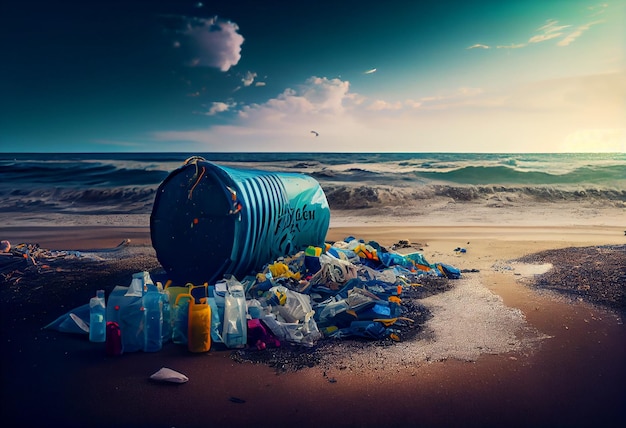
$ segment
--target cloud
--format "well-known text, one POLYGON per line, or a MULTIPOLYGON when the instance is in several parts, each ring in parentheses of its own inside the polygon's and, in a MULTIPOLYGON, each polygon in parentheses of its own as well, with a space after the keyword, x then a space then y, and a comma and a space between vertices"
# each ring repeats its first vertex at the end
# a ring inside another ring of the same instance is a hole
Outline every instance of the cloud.
POLYGON ((475 44, 466 48, 467 49, 489 49, 491 48, 487 45, 481 44, 475 44))
POLYGON ((331 79, 316 77, 311 77, 302 85, 295 89, 288 88, 277 97, 269 100, 263 104, 255 104, 244 107, 240 112, 240 117, 257 122, 267 121, 274 122, 288 116, 302 118, 311 114, 332 115, 341 115, 345 108, 344 103, 350 101, 349 88, 349 82, 336 79, 331 79))
POLYGON ((390 102, 382 100, 376 100, 368 105, 367 109, 372 111, 395 110, 399 110, 403 108, 403 104, 400 101, 390 102))
POLYGON ((540 33, 529 38, 528 43, 538 43, 546 41, 563 36, 562 30, 568 28, 570 25, 557 25, 559 21, 552 19, 548 19, 545 24, 537 29, 540 33))
POLYGON ((498 44, 497 49, 518 49, 524 47, 528 45, 525 43, 521 43, 519 44, 501 45, 499 45, 498 44))
MULTIPOLYGON (((540 43, 555 39, 562 39, 557 42, 557 46, 562 47, 567 46, 573 42, 592 26, 604 21, 598 20, 577 26, 569 34, 565 31, 573 26, 571 24, 560 25, 558 20, 554 19, 547 19, 545 24, 537 29, 538 33, 530 37, 526 43, 513 43, 506 45, 497 45, 496 49, 516 49, 523 48, 531 44, 540 43)), ((490 46, 478 43, 465 48, 468 49, 490 49, 490 46)), ((608 5, 604 4, 597 7, 602 9, 598 13, 603 12, 608 5)))
POLYGON ((257 76, 257 73, 252 72, 248 71, 241 80, 246 87, 252 85, 252 84, 257 76))
POLYGON ((567 36, 557 43, 558 46, 567 46, 573 42, 592 26, 602 22, 603 21, 597 20, 599 21, 594 21, 577 27, 574 31, 567 35, 567 36))
POLYGON ((537 30, 540 31, 545 34, 549 34, 559 32, 571 26, 569 25, 562 25, 558 26, 558 20, 552 19, 550 19, 545 22, 547 23, 542 26, 537 30))
POLYGON ((532 37, 528 40, 528 43, 538 43, 560 37, 563 33, 550 33, 548 34, 542 34, 536 35, 532 37))
POLYGON ((605 12, 609 5, 606 3, 602 3, 594 6, 589 6, 588 9, 592 12, 590 16, 591 17, 600 15, 605 13, 605 12))
POLYGON ((236 106, 236 104, 232 103, 217 102, 213 102, 210 107, 208 111, 205 114, 209 116, 212 116, 217 114, 223 112, 227 111, 236 106))
POLYGON ((244 41, 243 36, 238 33, 239 27, 235 23, 215 17, 209 19, 192 17, 168 16, 166 24, 177 34, 178 39, 173 42, 173 46, 182 51, 187 65, 195 67, 213 67, 225 72, 238 63, 241 58, 241 47, 244 41))
POLYGON ((495 92, 479 88, 461 87, 449 93, 422 97, 416 100, 371 99, 352 91, 348 81, 313 76, 299 86, 288 89, 263 103, 241 107, 225 103, 213 103, 211 112, 239 109, 239 114, 231 116, 230 123, 183 131, 169 131, 155 134, 156 140, 191 144, 194 150, 325 151, 419 151, 423 150, 462 151, 471 146, 472 150, 513 152, 518 151, 562 151, 563 144, 580 150, 584 141, 601 140, 604 148, 615 147, 616 141, 623 141, 624 133, 612 132, 624 128, 623 121, 626 111, 621 95, 626 91, 626 73, 614 73, 542 81, 516 87, 503 88, 495 92), (310 129, 314 129, 325 137, 311 146, 310 129))
POLYGON ((371 102, 365 103, 364 106, 367 110, 380 112, 385 111, 408 111, 413 109, 417 109, 421 108, 424 104, 424 100, 418 101, 410 99, 407 99, 403 101, 394 101, 392 102, 378 99, 371 102))

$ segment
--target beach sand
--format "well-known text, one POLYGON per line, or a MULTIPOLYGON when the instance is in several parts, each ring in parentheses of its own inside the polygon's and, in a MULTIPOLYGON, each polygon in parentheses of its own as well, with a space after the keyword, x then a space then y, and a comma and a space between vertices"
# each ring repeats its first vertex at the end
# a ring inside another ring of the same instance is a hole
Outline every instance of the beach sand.
MULTIPOLYGON (((567 217, 557 208, 537 208, 520 220, 510 210, 486 217, 480 212, 460 211, 416 221, 344 213, 332 219, 328 242, 352 236, 390 246, 402 239, 410 241, 430 261, 447 263, 465 271, 450 290, 421 300, 433 314, 416 340, 388 346, 353 346, 341 342, 314 367, 284 373, 266 365, 235 362, 229 350, 217 349, 198 355, 170 343, 157 353, 135 352, 116 357, 106 356, 102 345, 90 343, 86 336, 41 329, 58 316, 88 301, 97 284, 129 285, 130 273, 158 268, 151 245, 146 216, 49 218, 47 222, 34 218, 9 218, 0 229, 0 239, 40 244, 41 248, 83 250, 113 247, 126 238, 132 239, 121 260, 111 261, 103 271, 92 276, 78 272, 46 273, 47 283, 33 291, 25 284, 2 287, 2 419, 6 426, 123 427, 271 426, 332 427, 557 426, 623 426, 626 422, 626 332, 621 311, 593 304, 532 285, 536 277, 554 267, 545 261, 521 263, 518 258, 545 250, 626 244, 619 210, 567 217), (184 373, 190 381, 181 385, 150 382, 148 377, 163 366, 184 373)), ((566 258, 559 263, 577 263, 566 258)))

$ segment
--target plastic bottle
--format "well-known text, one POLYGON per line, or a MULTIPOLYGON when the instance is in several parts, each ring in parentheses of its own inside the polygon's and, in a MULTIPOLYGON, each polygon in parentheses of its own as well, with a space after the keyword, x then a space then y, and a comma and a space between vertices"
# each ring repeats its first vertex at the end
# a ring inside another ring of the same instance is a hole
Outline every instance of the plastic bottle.
POLYGON ((208 296, 208 303, 211 308, 211 338, 212 342, 219 343, 223 343, 222 336, 222 324, 220 316, 220 312, 216 301, 215 296, 214 286, 209 285, 207 290, 208 296))
POLYGON ((106 342, 106 307, 104 290, 98 290, 95 297, 90 298, 90 315, 89 338, 91 342, 106 342))
POLYGON ((188 341, 188 318, 189 302, 191 298, 191 295, 187 293, 182 293, 177 296, 171 315, 172 319, 172 343, 187 345, 188 341))
POLYGON ((142 298, 142 302, 144 311, 144 344, 143 348, 144 352, 155 352, 161 350, 162 346, 162 336, 163 314, 162 307, 163 301, 161 293, 158 290, 149 288, 142 298))
POLYGON ((162 312, 163 316, 162 329, 162 342, 165 343, 171 340, 172 336, 172 323, 171 318, 170 299, 170 295, 169 290, 165 289, 161 294, 162 302, 162 312))
POLYGON ((225 303, 223 329, 222 338, 225 345, 229 348, 244 348, 247 344, 247 309, 244 290, 241 283, 234 281, 228 284, 228 290, 225 296, 225 303))
POLYGON ((106 339, 105 350, 107 355, 114 356, 118 356, 123 354, 123 346, 121 334, 120 323, 120 318, 119 313, 120 309, 119 305, 114 305, 115 315, 114 320, 107 321, 106 326, 106 339))

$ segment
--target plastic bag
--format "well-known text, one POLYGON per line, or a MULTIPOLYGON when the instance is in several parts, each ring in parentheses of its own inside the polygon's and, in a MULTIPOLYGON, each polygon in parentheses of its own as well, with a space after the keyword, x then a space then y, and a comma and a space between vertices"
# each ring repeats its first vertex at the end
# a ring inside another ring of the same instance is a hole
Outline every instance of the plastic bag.
POLYGON ((147 291, 147 287, 151 285, 154 286, 154 284, 150 276, 149 272, 145 271, 141 271, 143 272, 138 272, 132 275, 131 283, 125 295, 128 297, 140 297, 147 291))
POLYGON ((314 345, 319 338, 321 338, 321 334, 313 317, 314 312, 310 311, 305 317, 303 322, 298 322, 290 323, 278 320, 276 314, 266 314, 260 319, 272 332, 279 340, 303 345, 309 347, 314 345))
POLYGON ((275 286, 270 289, 271 299, 268 301, 285 320, 290 323, 300 321, 304 321, 305 317, 308 313, 313 311, 311 304, 310 296, 290 290, 283 286, 275 286))
POLYGON ((89 334, 89 328, 88 324, 89 316, 89 304, 87 303, 78 307, 67 313, 59 317, 44 327, 46 329, 54 329, 61 332, 66 333, 89 334))
POLYGON ((164 367, 159 370, 150 376, 150 379, 155 381, 177 383, 185 383, 189 380, 187 376, 181 373, 165 367, 164 367))
POLYGON ((134 352, 143 350, 144 346, 144 316, 143 305, 141 296, 127 295, 129 287, 116 286, 109 295, 106 308, 107 313, 106 320, 117 322, 121 331, 122 345, 124 352, 134 352))
POLYGON ((327 254, 321 254, 319 258, 320 266, 320 270, 311 278, 310 283, 312 287, 319 285, 327 287, 331 289, 337 289, 337 288, 351 279, 357 278, 357 269, 355 265, 347 261, 336 258, 327 254))

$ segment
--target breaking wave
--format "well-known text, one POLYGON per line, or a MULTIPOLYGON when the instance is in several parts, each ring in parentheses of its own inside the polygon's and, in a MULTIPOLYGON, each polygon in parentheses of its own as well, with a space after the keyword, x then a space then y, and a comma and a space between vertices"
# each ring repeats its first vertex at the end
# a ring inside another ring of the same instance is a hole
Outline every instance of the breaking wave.
POLYGON ((626 190, 589 188, 570 189, 547 186, 509 187, 505 186, 461 186, 433 184, 423 186, 407 187, 371 186, 322 185, 331 208, 338 209, 356 209, 410 206, 443 197, 455 202, 469 202, 489 199, 495 202, 505 203, 514 203, 530 200, 541 202, 584 201, 592 201, 601 205, 626 208, 626 190))
MULTIPOLYGON (((507 204, 530 199, 538 201, 585 201, 622 207, 626 202, 626 154, 542 154, 374 153, 199 153, 206 159, 228 167, 284 172, 300 172, 311 176, 319 181, 327 196, 331 209, 359 209, 375 207, 400 207, 444 197, 460 203, 487 199, 507 204)), ((195 153, 148 153, 54 154, 0 154, 0 212, 41 212, 113 214, 125 213, 150 214, 157 187, 174 170, 195 153)))

